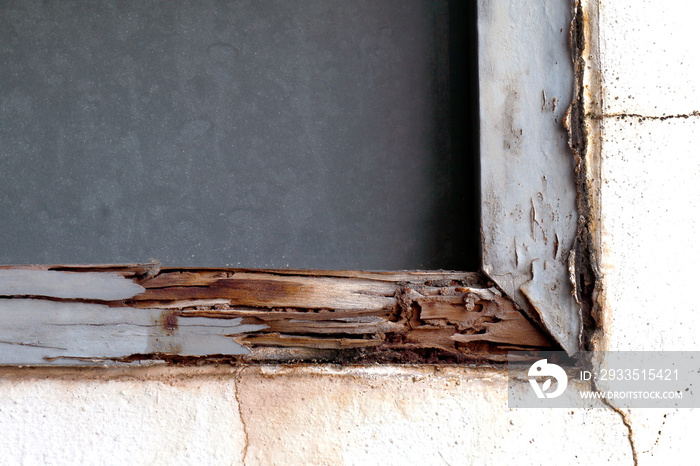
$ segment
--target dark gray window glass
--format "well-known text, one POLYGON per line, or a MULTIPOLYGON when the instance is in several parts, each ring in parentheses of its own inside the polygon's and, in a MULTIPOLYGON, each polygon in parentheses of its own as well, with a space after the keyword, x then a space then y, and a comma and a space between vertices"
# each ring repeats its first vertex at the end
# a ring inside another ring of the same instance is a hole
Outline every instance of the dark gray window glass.
POLYGON ((105 263, 159 260, 170 266, 292 267, 341 269, 478 268, 478 221, 476 183, 476 38, 473 2, 432 0, 126 1, 1 1, 0 6, 0 263, 105 263))

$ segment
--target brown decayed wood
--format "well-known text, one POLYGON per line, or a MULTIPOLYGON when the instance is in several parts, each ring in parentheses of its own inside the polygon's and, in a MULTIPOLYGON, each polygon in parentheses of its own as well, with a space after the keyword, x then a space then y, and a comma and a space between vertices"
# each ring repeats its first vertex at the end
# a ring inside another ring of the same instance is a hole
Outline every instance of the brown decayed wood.
MULTIPOLYGON (((509 349, 557 349, 550 337, 536 326, 509 300, 479 274, 448 272, 355 272, 217 269, 160 269, 156 264, 137 265, 83 266, 39 266, 35 270, 53 270, 77 273, 82 271, 118 273, 142 286, 145 291, 125 301, 104 301, 105 309, 113 307, 167 311, 170 324, 157 332, 189 332, 188 319, 218 319, 236 319, 242 325, 253 325, 254 330, 226 336, 249 350, 247 355, 212 355, 211 361, 252 362, 329 359, 341 362, 384 361, 399 362, 459 362, 471 360, 503 361, 509 349)), ((120 358, 121 362, 152 358, 186 362, 191 354, 133 354, 120 358)), ((93 354, 83 356, 92 360, 108 359, 105 355, 93 354)), ((208 358, 199 356, 198 363, 208 358)))

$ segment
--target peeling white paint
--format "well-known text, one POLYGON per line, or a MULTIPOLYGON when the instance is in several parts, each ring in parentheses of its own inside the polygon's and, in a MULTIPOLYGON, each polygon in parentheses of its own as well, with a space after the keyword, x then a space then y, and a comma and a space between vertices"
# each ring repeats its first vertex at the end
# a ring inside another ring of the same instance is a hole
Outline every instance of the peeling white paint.
POLYGON ((536 2, 480 0, 479 17, 482 215, 483 269, 506 293, 528 312, 538 314, 549 331, 570 354, 579 350, 580 319, 578 306, 573 298, 568 269, 568 255, 573 246, 577 225, 573 158, 562 122, 566 107, 571 103, 574 83, 569 44, 569 31, 572 14, 570 2, 555 0, 536 2))
POLYGON ((128 299, 146 290, 131 280, 116 273, 94 272, 84 272, 76 273, 60 271, 21 269, 1 269, 0 274, 0 296, 39 296, 71 299, 118 300, 128 299))
POLYGON ((520 289, 534 306, 543 322, 548 329, 557 329, 561 338, 568 342, 576 347, 580 346, 580 326, 571 324, 573 320, 580 321, 579 307, 576 306, 575 320, 570 315, 554 312, 549 312, 552 308, 559 309, 568 309, 571 304, 572 296, 572 286, 569 282, 555 281, 547 281, 547 266, 552 267, 552 261, 541 259, 531 261, 532 279, 521 285, 520 289), (563 293, 559 287, 564 287, 563 293))
POLYGON ((200 356, 212 354, 248 354, 249 350, 234 341, 229 335, 264 329, 266 325, 241 325, 242 318, 224 319, 193 317, 178 317, 172 326, 165 325, 164 317, 169 311, 108 306, 99 304, 58 302, 33 299, 0 300, 0 314, 4 322, 0 329, 0 364, 44 365, 49 364, 80 364, 83 357, 92 360, 121 358, 136 354, 166 353, 187 356, 200 356))

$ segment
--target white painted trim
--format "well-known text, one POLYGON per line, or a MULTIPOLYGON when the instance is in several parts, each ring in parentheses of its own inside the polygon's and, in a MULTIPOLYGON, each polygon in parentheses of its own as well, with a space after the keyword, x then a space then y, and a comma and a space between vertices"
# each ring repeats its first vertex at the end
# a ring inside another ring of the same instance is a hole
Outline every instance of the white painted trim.
POLYGON ((573 156, 568 146, 568 135, 562 122, 573 97, 574 79, 569 40, 572 6, 569 0, 551 0, 534 2, 478 0, 482 215, 482 268, 514 301, 531 314, 535 312, 549 331, 570 355, 580 348, 580 308, 572 296, 573 287, 569 277, 569 260, 577 230, 576 193, 573 156))

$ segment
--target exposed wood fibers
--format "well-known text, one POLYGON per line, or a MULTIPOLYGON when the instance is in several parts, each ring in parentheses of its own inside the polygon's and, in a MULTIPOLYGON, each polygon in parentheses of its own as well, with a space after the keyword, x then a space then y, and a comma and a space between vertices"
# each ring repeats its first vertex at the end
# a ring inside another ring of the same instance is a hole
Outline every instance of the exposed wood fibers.
MULTIPOLYGON (((257 330, 226 335, 251 352, 244 355, 215 355, 212 360, 228 359, 232 363, 303 360, 376 361, 409 362, 459 362, 471 360, 504 361, 508 349, 556 349, 555 343, 494 287, 479 274, 447 272, 382 272, 204 269, 162 269, 155 264, 136 265, 32 267, 37 270, 55 270, 76 273, 83 271, 117 273, 145 288, 144 292, 123 301, 104 301, 108 306, 167 311, 167 323, 162 330, 165 334, 179 325, 186 329, 188 319, 240 319, 242 325, 253 324, 257 330)), ((187 361, 193 355, 183 354, 155 355, 126 355, 121 362, 157 358, 177 362, 187 361)), ((98 360, 105 355, 88 355, 98 360)))

